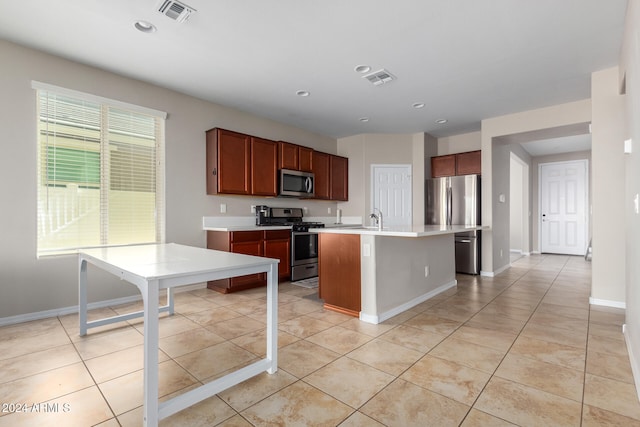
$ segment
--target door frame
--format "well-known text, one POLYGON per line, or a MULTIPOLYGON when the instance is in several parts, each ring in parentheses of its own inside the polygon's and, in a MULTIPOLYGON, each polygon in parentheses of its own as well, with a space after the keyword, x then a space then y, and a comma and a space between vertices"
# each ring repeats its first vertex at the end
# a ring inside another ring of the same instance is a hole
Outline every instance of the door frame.
MULTIPOLYGON (((531 197, 530 190, 531 189, 530 182, 531 178, 530 173, 530 165, 516 154, 512 152, 510 154, 510 162, 515 162, 522 167, 522 188, 520 189, 522 193, 522 202, 521 206, 522 214, 520 221, 522 230, 521 255, 525 256, 529 256, 532 250, 530 238, 532 230, 531 229, 531 221, 530 214, 531 210, 530 201, 531 197)), ((514 201, 510 198, 509 202, 511 203, 514 201)), ((511 181, 510 183, 510 192, 511 190, 511 181)))
POLYGON ((543 254, 542 235, 542 167, 545 165, 580 163, 584 163, 585 169, 585 174, 584 178, 585 182, 585 192, 584 196, 585 208, 585 223, 584 227, 585 239, 585 251, 590 239, 589 233, 590 227, 590 201, 589 197, 590 193, 589 180, 589 159, 577 159, 575 160, 570 160, 540 163, 538 164, 538 207, 537 211, 538 235, 538 246, 539 253, 543 254))
POLYGON ((381 168, 405 168, 407 171, 411 179, 409 191, 409 196, 411 197, 409 215, 410 213, 410 220, 409 225, 413 225, 413 183, 412 164, 371 164, 370 206, 370 211, 366 213, 366 217, 368 217, 369 213, 373 212, 376 186, 375 173, 376 169, 381 168))

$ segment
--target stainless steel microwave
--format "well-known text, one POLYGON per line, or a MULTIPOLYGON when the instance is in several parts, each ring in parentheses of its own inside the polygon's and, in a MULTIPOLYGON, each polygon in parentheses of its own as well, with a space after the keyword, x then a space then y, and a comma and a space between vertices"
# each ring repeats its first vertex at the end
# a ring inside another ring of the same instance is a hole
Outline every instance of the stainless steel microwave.
POLYGON ((304 197, 314 197, 314 187, 315 181, 313 173, 285 169, 281 169, 279 179, 279 196, 304 197))

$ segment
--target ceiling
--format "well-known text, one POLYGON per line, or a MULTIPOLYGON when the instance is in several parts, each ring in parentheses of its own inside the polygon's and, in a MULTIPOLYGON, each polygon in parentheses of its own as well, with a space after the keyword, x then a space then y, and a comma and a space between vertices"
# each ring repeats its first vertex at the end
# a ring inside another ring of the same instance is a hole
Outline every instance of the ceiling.
POLYGON ((0 18, 0 38, 31 47, 320 134, 336 138, 363 133, 402 133, 427 132, 438 137, 480 130, 481 119, 589 98, 591 73, 618 64, 627 0, 394 0, 322 0, 184 0, 197 11, 181 24, 158 12, 159 0, 72 0, 58 1, 22 0, 2 3, 0 18), (368 65, 372 71, 387 69, 397 80, 375 86, 353 69, 359 65, 368 65), (158 31, 144 34, 133 27, 137 19, 153 23, 158 31), (295 95, 298 90, 309 91, 309 97, 295 95), (413 108, 413 103, 424 103, 424 108, 413 108), (443 124, 435 123, 439 118, 448 120, 443 124))

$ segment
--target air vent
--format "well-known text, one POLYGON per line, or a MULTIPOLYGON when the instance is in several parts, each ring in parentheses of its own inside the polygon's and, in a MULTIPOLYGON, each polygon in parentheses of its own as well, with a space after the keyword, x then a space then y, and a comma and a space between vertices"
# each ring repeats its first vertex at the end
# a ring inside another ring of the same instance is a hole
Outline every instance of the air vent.
POLYGON ((196 12, 195 9, 183 3, 173 0, 164 0, 159 3, 158 11, 164 15, 180 23, 186 21, 192 13, 196 12))
POLYGON ((374 85, 379 86, 388 83, 396 79, 397 78, 386 70, 382 69, 369 74, 362 76, 374 85))

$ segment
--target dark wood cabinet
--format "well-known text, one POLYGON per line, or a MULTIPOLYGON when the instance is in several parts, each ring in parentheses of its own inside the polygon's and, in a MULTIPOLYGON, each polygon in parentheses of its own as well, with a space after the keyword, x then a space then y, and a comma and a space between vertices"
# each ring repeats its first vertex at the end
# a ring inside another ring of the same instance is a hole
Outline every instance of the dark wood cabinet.
POLYGON ((287 280, 290 278, 291 256, 291 232, 288 230, 274 230, 272 231, 264 231, 263 250, 264 256, 270 258, 276 258, 280 260, 278 267, 278 274, 279 280, 287 280))
POLYGON ((275 142, 232 131, 218 128, 214 128, 206 132, 207 194, 230 194, 272 196, 277 196, 277 146, 275 142))
POLYGON ((278 141, 278 169, 284 169, 297 170, 307 172, 311 172, 312 164, 312 155, 313 149, 282 141, 278 141))
POLYGON ((324 300, 324 308, 358 317, 361 309, 361 272, 360 249, 360 236, 353 234, 339 234, 319 233, 319 297, 324 300))
POLYGON ((330 183, 330 154, 314 151, 312 152, 312 162, 311 169, 314 174, 315 198, 320 199, 330 199, 330 192, 331 188, 330 183))
POLYGON ((431 170, 433 178, 448 176, 454 176, 456 173, 456 159, 455 155, 447 155, 443 156, 431 157, 431 170))
POLYGON ((348 159, 343 157, 332 155, 330 158, 330 200, 347 201, 348 199, 348 159))
POLYGON ((480 150, 474 151, 456 154, 456 174, 459 175, 477 174, 481 174, 481 152, 480 150))
POLYGON ((251 138, 247 135, 218 128, 206 132, 207 150, 207 194, 250 194, 251 190, 250 183, 251 166, 250 161, 251 138))
POLYGON ((299 146, 299 171, 310 172, 312 171, 312 157, 313 149, 305 147, 299 146))
POLYGON ((275 142, 255 137, 251 137, 251 194, 262 196, 277 196, 277 168, 278 148, 275 142))
POLYGON ((474 174, 481 174, 481 150, 466 152, 441 156, 436 156, 431 158, 431 176, 434 178, 439 177, 474 174))
MULTIPOLYGON (((278 274, 279 280, 288 280, 290 276, 290 246, 290 230, 272 230, 266 231, 256 230, 254 231, 235 231, 231 232, 221 231, 207 231, 207 248, 211 249, 256 256, 262 256, 279 259, 278 274)), ((222 293, 228 293, 262 286, 266 286, 266 273, 259 273, 207 282, 207 287, 222 293)))

